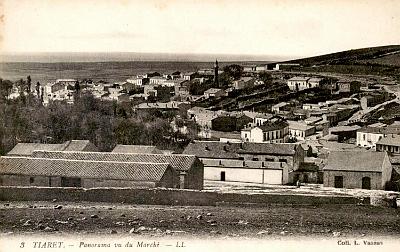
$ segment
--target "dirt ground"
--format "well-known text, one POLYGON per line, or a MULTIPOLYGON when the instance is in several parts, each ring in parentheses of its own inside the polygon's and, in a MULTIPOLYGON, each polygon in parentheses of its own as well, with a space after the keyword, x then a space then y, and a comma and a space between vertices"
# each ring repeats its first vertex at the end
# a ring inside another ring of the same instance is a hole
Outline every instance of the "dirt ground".
POLYGON ((106 234, 118 236, 132 235, 137 236, 173 237, 222 238, 236 237, 247 238, 259 238, 263 239, 285 237, 377 237, 400 238, 400 209, 367 206, 343 205, 301 206, 279 205, 263 207, 239 207, 159 206, 119 204, 84 202, 77 203, 67 202, 0 202, 0 235, 39 234, 87 234, 99 235, 106 234))

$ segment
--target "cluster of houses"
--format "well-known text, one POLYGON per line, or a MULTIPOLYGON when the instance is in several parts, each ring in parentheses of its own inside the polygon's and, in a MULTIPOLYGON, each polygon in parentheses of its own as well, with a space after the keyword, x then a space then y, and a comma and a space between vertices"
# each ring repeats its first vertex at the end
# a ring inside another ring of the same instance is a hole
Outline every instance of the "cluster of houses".
POLYGON ((59 144, 19 143, 5 156, 0 157, 0 186, 82 187, 86 188, 105 187, 153 188, 157 187, 202 190, 204 185, 204 180, 253 183, 276 185, 293 184, 297 182, 308 183, 322 183, 327 187, 343 188, 384 189, 391 180, 398 179, 400 165, 398 156, 400 149, 400 134, 383 136, 378 142, 376 151, 338 143, 331 145, 327 142, 317 141, 313 143, 263 143, 247 142, 195 141, 189 144, 181 154, 174 154, 160 150, 153 146, 127 145, 118 145, 110 152, 98 152, 96 147, 87 140, 74 140, 59 144), (320 154, 318 158, 308 156, 314 148, 320 154), (324 157, 324 152, 329 154, 324 157))
MULTIPOLYGON (((204 180, 243 182, 280 185, 300 183, 320 183, 327 187, 346 188, 385 189, 390 182, 400 182, 400 124, 395 123, 390 125, 379 123, 363 127, 354 124, 349 118, 358 111, 368 109, 389 99, 388 94, 380 90, 361 95, 361 82, 344 80, 332 82, 318 76, 295 76, 285 81, 291 94, 298 92, 306 93, 312 89, 327 89, 343 98, 315 103, 300 103, 294 100, 278 103, 268 108, 267 112, 211 110, 207 108, 192 106, 193 101, 221 98, 227 96, 229 92, 264 84, 256 75, 267 70, 278 70, 286 65, 246 65, 242 68, 246 74, 236 81, 227 89, 216 87, 207 90, 200 96, 191 95, 189 90, 192 83, 201 84, 213 78, 214 84, 218 84, 218 74, 222 73, 216 63, 213 69, 202 69, 191 73, 153 74, 137 75, 120 83, 87 83, 81 90, 91 92, 96 98, 121 102, 139 101, 133 105, 133 110, 170 110, 187 109, 187 119, 194 121, 199 127, 198 140, 189 144, 181 155, 161 150, 153 146, 117 145, 112 152, 98 152, 97 148, 88 141, 76 140, 60 144, 19 143, 7 155, 0 158, 0 186, 72 186, 89 188, 94 187, 160 187, 202 190, 204 180), (154 103, 151 98, 158 97, 163 90, 180 99, 154 103)), ((44 86, 41 91, 45 106, 52 100, 64 100, 73 104, 77 81, 72 79, 60 79, 44 86)))

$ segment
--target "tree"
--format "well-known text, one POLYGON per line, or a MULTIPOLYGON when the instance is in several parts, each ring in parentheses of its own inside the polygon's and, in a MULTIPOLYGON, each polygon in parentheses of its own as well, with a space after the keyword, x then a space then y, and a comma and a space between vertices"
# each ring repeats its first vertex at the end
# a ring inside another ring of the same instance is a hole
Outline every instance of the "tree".
POLYGON ((228 74, 224 72, 225 73, 220 74, 218 77, 220 87, 228 87, 232 85, 232 81, 233 77, 230 77, 229 74, 228 74))
POLYGON ((27 78, 26 87, 26 91, 28 95, 30 94, 31 90, 31 80, 32 82, 30 75, 28 75, 27 78))
POLYGON ((0 79, 0 94, 1 98, 7 100, 9 95, 10 95, 13 85, 13 83, 12 82, 8 80, 4 80, 0 79))
POLYGON ((236 80, 240 79, 243 73, 243 67, 239 65, 235 64, 231 64, 233 65, 228 65, 223 68, 224 73, 226 73, 228 77, 232 77, 235 81, 236 80))
POLYGON ((75 92, 74 99, 74 100, 78 100, 78 99, 80 96, 80 85, 79 81, 76 81, 74 87, 75 92))
POLYGON ((259 79, 265 83, 263 84, 272 84, 272 81, 273 79, 271 74, 267 72, 263 71, 259 73, 259 79))
POLYGON ((41 96, 40 93, 41 89, 41 85, 40 82, 37 82, 36 85, 35 90, 36 88, 36 94, 38 98, 41 96))

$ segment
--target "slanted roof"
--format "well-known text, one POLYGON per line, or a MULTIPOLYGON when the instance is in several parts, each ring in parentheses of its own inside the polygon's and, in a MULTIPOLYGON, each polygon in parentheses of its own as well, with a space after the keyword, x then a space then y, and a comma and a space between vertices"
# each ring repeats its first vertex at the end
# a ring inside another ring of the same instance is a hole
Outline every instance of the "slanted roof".
POLYGON ((58 151, 85 151, 87 150, 92 151, 97 150, 97 147, 88 140, 70 140, 72 141, 67 141, 61 144, 53 144, 31 143, 19 143, 6 155, 13 156, 28 156, 32 155, 33 151, 37 150, 58 151))
POLYGON ((222 91, 222 89, 212 88, 209 89, 204 92, 205 93, 211 94, 216 93, 222 91))
POLYGON ((280 103, 273 105, 272 108, 278 108, 283 107, 288 105, 290 103, 284 102, 280 102, 280 103))
POLYGON ((238 154, 264 154, 287 155, 294 155, 296 150, 296 144, 285 144, 263 143, 228 143, 213 141, 198 141, 189 144, 185 149, 183 153, 186 154, 194 155, 200 158, 233 159, 239 159, 240 155, 238 154))
POLYGON ((195 163, 197 159, 195 156, 191 155, 173 154, 169 155, 159 154, 128 153, 102 152, 76 152, 54 151, 35 151, 32 156, 39 158, 61 159, 76 160, 90 160, 99 161, 122 162, 132 162, 155 163, 169 163, 174 170, 182 171, 186 171, 190 170, 195 163))
POLYGON ((154 154, 162 154, 162 152, 155 146, 137 145, 116 145, 112 152, 117 153, 135 153, 154 154))
POLYGON ((97 150, 97 147, 88 140, 72 140, 66 142, 67 144, 65 149, 62 150, 67 151, 80 151, 91 150, 89 151, 97 150))
POLYGON ((295 76, 297 77, 293 77, 288 80, 290 81, 306 81, 310 79, 311 78, 307 77, 295 76))
POLYGON ((282 120, 278 120, 276 121, 268 121, 263 123, 263 125, 259 126, 258 127, 264 132, 269 131, 282 129, 289 126, 289 125, 286 121, 282 120))
POLYGON ((368 172, 383 172, 383 167, 384 161, 387 156, 386 152, 374 152, 352 151, 333 151, 328 155, 327 165, 322 169, 327 170, 345 171, 368 172))
POLYGON ((64 150, 67 144, 68 143, 58 144, 51 144, 31 143, 19 143, 6 155, 13 156, 29 156, 32 154, 34 150, 42 150, 55 151, 59 151, 64 150))
POLYGON ((308 80, 310 82, 319 82, 323 79, 321 78, 313 77, 308 80))
POLYGON ((311 126, 305 123, 306 122, 291 121, 287 121, 289 126, 289 129, 304 131, 314 128, 315 128, 315 126, 311 126))
POLYGON ((385 145, 396 146, 400 146, 400 135, 395 134, 391 134, 387 136, 380 139, 377 143, 378 144, 385 145))
POLYGON ((54 176, 73 177, 84 178, 107 179, 116 179, 140 181, 160 181, 168 168, 170 168, 169 164, 165 163, 147 163, 98 161, 54 159, 22 157, 11 157, 5 156, 0 158, 0 173, 3 174, 28 175, 45 176, 54 176))
POLYGON ((299 144, 295 144, 283 143, 279 144, 271 143, 243 143, 243 148, 239 148, 239 153, 245 153, 264 154, 268 154, 287 155, 294 155, 299 144))
POLYGON ((396 126, 389 126, 385 127, 365 127, 358 130, 357 132, 369 133, 382 134, 399 134, 400 132, 400 127, 396 126))

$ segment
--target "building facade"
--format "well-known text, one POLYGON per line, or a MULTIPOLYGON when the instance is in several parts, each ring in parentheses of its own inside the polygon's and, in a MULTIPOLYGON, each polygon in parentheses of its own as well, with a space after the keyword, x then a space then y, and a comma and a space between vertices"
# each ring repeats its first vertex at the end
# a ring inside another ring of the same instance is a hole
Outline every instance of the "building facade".
POLYGON ((324 187, 347 188, 352 189, 357 188, 364 189, 383 190, 387 182, 390 181, 392 171, 392 167, 387 153, 381 152, 351 151, 332 151, 329 155, 327 165, 323 168, 324 178, 324 187))

